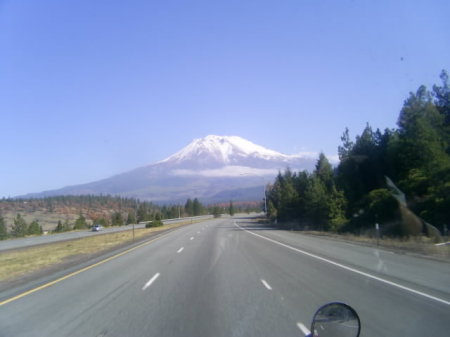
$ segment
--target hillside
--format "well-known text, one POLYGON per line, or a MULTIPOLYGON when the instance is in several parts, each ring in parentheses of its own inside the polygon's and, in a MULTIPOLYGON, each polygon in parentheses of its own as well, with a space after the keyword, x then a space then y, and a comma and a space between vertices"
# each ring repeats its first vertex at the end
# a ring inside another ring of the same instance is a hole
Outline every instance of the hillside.
MULTIPOLYGON (((134 214, 136 204, 135 200, 117 197, 103 196, 60 196, 40 199, 6 199, 0 200, 0 214, 5 220, 7 227, 10 228, 14 222, 14 218, 19 214, 24 218, 27 223, 37 220, 42 227, 44 231, 51 231, 55 229, 59 221, 68 223, 72 225, 81 214, 85 217, 88 225, 97 220, 103 219, 110 225, 113 214, 119 213, 125 221, 130 213, 134 214)), ((159 207, 155 206, 150 203, 144 203, 145 206, 153 211, 159 211, 159 207)))

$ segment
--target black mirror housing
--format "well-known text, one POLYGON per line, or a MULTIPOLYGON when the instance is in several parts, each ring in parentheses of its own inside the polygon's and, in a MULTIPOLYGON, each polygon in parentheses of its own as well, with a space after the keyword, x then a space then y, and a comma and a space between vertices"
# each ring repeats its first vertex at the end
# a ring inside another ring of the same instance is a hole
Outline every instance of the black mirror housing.
POLYGON ((358 337, 360 334, 361 326, 359 317, 355 310, 347 304, 338 302, 332 302, 320 307, 314 315, 311 327, 311 337, 358 337))

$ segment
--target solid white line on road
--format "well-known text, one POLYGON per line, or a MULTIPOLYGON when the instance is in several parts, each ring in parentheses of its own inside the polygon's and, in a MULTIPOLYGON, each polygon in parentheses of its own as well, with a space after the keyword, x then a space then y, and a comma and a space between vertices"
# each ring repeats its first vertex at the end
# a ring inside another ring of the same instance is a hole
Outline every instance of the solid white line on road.
POLYGON ((347 266, 333 261, 319 256, 305 251, 288 245, 275 240, 269 238, 259 234, 254 233, 240 226, 234 221, 235 226, 248 233, 261 238, 279 245, 289 249, 308 256, 341 268, 372 279, 401 289, 427 298, 450 306, 450 301, 445 300, 429 294, 413 289, 391 281, 382 278, 347 266))
POLYGON ((299 322, 298 321, 297 326, 302 332, 305 336, 310 336, 311 332, 310 331, 303 323, 299 322))
POLYGON ((194 240, 194 237, 190 237, 190 240, 194 240))
POLYGON ((435 246, 439 246, 448 245, 450 244, 450 240, 449 242, 447 242, 435 244, 435 246))
POLYGON ((269 290, 272 290, 271 286, 263 279, 261 279, 261 281, 265 287, 269 290))
POLYGON ((144 286, 142 289, 142 290, 146 290, 160 275, 160 273, 156 273, 144 286))
POLYGON ((181 247, 177 252, 177 253, 181 253, 184 249, 184 247, 181 247))

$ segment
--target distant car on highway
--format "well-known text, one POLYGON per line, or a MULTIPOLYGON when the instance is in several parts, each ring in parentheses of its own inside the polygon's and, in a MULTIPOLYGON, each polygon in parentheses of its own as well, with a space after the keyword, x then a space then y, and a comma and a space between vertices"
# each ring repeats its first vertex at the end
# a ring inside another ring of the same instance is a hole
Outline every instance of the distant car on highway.
POLYGON ((92 231, 97 232, 101 230, 102 230, 102 226, 97 224, 92 227, 92 231))

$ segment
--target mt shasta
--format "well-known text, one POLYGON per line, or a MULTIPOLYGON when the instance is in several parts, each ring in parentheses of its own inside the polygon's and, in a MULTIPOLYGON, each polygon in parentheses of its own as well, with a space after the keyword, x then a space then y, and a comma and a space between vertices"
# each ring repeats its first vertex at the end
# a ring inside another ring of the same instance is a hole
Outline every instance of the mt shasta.
POLYGON ((220 136, 210 135, 195 140, 175 154, 159 162, 101 180, 85 184, 65 187, 60 189, 27 195, 27 197, 38 197, 60 195, 100 194, 119 195, 125 197, 132 197, 162 203, 181 202, 189 198, 198 198, 207 202, 226 201, 230 199, 237 200, 261 200, 263 196, 263 186, 272 181, 276 174, 288 167, 295 171, 313 169, 317 157, 309 155, 286 155, 263 147, 237 136, 220 136))

